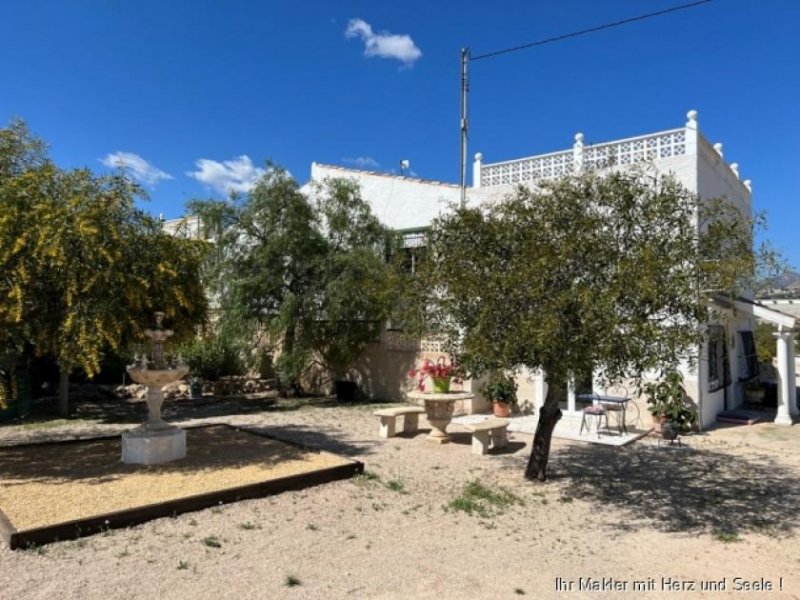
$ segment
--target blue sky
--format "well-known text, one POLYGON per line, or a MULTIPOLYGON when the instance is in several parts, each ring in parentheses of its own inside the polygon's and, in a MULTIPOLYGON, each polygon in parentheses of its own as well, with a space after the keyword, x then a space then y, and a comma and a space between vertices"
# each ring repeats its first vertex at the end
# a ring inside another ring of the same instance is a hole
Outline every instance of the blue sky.
MULTIPOLYGON (((390 171, 406 158, 419 177, 458 181, 459 48, 468 46, 475 55, 680 4, 681 0, 588 0, 476 2, 278 1, 154 0, 127 2, 88 0, 3 0, 0 11, 0 122, 18 115, 51 146, 51 155, 62 167, 87 166, 100 171, 121 158, 137 169, 150 194, 149 211, 179 217, 188 198, 217 196, 227 187, 246 189, 267 157, 284 166, 302 183, 308 178, 311 160, 390 171)), ((800 218, 800 35, 800 2, 793 0, 716 0, 701 7, 579 38, 471 64, 470 157, 479 150, 489 162, 568 148, 579 130, 591 143, 682 126, 688 109, 698 109, 701 132, 712 142, 723 142, 726 159, 740 163, 742 177, 753 181, 755 207, 769 212, 769 237, 798 268, 800 251, 795 235, 800 218)))

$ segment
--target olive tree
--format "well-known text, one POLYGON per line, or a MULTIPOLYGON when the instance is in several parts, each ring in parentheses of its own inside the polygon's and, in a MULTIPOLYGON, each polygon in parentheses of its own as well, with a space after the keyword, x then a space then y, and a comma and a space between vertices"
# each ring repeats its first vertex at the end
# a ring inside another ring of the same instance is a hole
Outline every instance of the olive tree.
POLYGON ((486 369, 520 366, 545 371, 549 390, 540 414, 526 477, 545 480, 552 432, 561 415, 558 403, 566 398, 566 383, 572 373, 593 372, 607 382, 639 378, 648 369, 663 369, 693 358, 702 334, 701 324, 709 317, 709 294, 743 286, 755 270, 756 257, 752 250, 752 221, 724 202, 702 202, 671 177, 638 170, 589 173, 542 183, 534 190, 521 186, 503 201, 482 207, 454 209, 434 221, 428 235, 428 258, 409 282, 410 309, 407 321, 418 333, 440 335, 474 374, 486 369))

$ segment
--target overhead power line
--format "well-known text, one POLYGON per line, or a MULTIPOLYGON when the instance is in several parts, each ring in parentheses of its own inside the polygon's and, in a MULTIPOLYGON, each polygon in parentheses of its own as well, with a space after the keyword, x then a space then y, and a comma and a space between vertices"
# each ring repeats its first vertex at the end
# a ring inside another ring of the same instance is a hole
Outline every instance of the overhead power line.
POLYGON ((521 45, 479 55, 469 57, 471 61, 482 60, 522 50, 592 33, 636 22, 671 13, 696 7, 710 2, 713 0, 700 0, 690 3, 676 6, 659 11, 649 13, 589 28, 536 41, 521 45))
POLYGON ((468 48, 462 48, 461 53, 461 79, 460 160, 460 202, 462 207, 466 205, 466 177, 467 145, 469 125, 467 109, 467 97, 469 89, 468 66, 470 61, 487 59, 522 50, 581 36, 616 27, 696 7, 710 2, 713 0, 698 0, 693 2, 608 23, 504 49, 475 56, 471 55, 468 48))

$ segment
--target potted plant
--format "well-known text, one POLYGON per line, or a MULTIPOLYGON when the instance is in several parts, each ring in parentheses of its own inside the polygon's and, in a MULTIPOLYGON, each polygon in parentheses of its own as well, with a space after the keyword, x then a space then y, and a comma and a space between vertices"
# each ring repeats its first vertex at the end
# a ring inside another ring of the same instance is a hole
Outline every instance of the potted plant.
POLYGON ((649 383, 644 386, 644 390, 653 420, 654 430, 666 439, 675 439, 679 431, 687 431, 696 423, 697 416, 683 386, 683 375, 676 370, 670 370, 661 381, 649 383))
POLYGON ((436 362, 426 358, 418 369, 411 369, 408 373, 409 378, 416 379, 416 388, 420 391, 425 391, 425 387, 426 379, 430 378, 432 385, 432 393, 446 393, 450 391, 450 386, 451 382, 461 382, 459 369, 452 362, 448 365, 445 356, 440 356, 436 362))
POLYGON ((189 388, 190 392, 190 399, 201 399, 203 394, 203 378, 196 376, 190 376, 188 379, 189 388))
POLYGON ((757 377, 746 382, 744 386, 745 398, 748 403, 761 405, 764 401, 765 389, 757 377))
POLYGON ((498 417, 508 417, 517 400, 517 384, 513 377, 502 371, 493 371, 488 380, 482 389, 483 393, 493 402, 493 414, 498 417))

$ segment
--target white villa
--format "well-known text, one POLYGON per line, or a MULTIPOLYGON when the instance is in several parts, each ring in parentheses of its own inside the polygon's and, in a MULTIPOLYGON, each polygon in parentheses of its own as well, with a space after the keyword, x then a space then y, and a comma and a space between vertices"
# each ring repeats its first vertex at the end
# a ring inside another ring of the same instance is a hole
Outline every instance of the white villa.
MULTIPOLYGON (((481 153, 476 154, 473 169, 472 186, 466 190, 469 204, 499 201, 518 185, 561 176, 587 167, 598 168, 649 163, 661 172, 672 172, 682 184, 702 198, 725 198, 746 214, 752 214, 751 182, 740 178, 739 165, 724 161, 722 144, 710 144, 699 131, 696 111, 689 111, 685 125, 679 128, 593 145, 584 144, 584 134, 578 133, 571 148, 551 153, 486 164, 481 153)), ((707 340, 698 350, 696 369, 683 369, 687 391, 697 405, 701 428, 712 425, 721 411, 738 408, 744 400, 744 382, 755 375, 757 367, 752 332, 756 318, 771 323, 776 329, 779 382, 777 423, 791 424, 796 415, 794 341, 797 317, 744 298, 730 299, 718 298, 714 301, 725 316, 720 322, 708 324, 707 340)), ((424 244, 423 231, 440 212, 461 199, 458 185, 402 176, 313 163, 311 169, 312 182, 335 177, 352 178, 360 184, 362 195, 385 225, 405 233, 405 245, 413 257, 413 247, 424 244)), ((412 343, 389 324, 381 337, 365 355, 359 368, 360 383, 365 392, 376 398, 398 398, 405 388, 405 374, 409 366, 422 357, 437 357, 440 353, 437 343, 428 342, 412 343)), ((540 373, 524 373, 518 378, 520 406, 531 408, 541 406, 546 393, 546 377, 540 373)), ((488 407, 474 381, 463 384, 477 396, 467 411, 478 411, 488 407)), ((572 390, 565 413, 566 420, 580 418, 572 390)))

